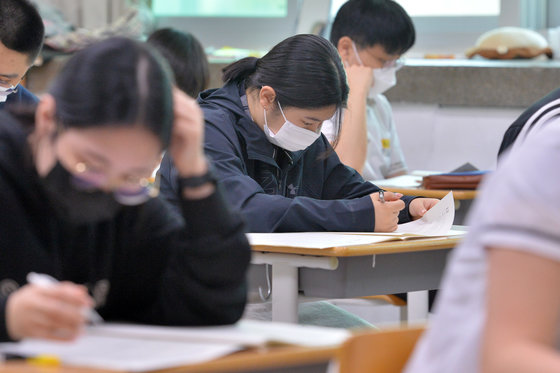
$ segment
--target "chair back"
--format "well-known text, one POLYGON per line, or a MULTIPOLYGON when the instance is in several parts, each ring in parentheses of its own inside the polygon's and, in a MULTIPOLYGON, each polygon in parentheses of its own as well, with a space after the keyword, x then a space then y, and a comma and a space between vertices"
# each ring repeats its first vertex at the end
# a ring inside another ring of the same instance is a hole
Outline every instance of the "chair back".
POLYGON ((413 350, 415 345, 425 328, 423 327, 407 328, 370 332, 358 334, 352 337, 341 346, 339 357, 339 373, 364 373, 368 372, 377 373, 400 373, 404 368, 409 357, 413 350))

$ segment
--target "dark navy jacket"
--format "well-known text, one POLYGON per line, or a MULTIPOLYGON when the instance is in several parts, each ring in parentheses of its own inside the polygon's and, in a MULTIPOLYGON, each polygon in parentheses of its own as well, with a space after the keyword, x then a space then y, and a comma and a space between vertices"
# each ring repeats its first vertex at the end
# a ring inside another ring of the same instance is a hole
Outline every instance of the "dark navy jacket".
MULTIPOLYGON (((375 223, 373 205, 369 194, 379 191, 378 187, 362 179, 358 172, 342 164, 326 138, 322 136, 304 151, 289 152, 270 143, 262 130, 252 120, 245 110, 240 98, 245 89, 236 83, 228 83, 224 87, 203 92, 199 97, 199 103, 204 113, 206 123, 205 149, 231 203, 241 210, 251 232, 337 231, 373 231, 375 223)), ((176 205, 176 172, 172 167, 172 160, 166 155, 160 167, 162 193, 176 205)), ((407 206, 399 214, 400 223, 411 220, 408 210, 411 197, 403 197, 407 206)))
POLYGON ((9 95, 8 96, 5 102, 0 102, 0 110, 4 110, 7 106, 19 104, 26 105, 34 105, 38 103, 38 98, 28 90, 20 84, 17 87, 17 91, 9 95))

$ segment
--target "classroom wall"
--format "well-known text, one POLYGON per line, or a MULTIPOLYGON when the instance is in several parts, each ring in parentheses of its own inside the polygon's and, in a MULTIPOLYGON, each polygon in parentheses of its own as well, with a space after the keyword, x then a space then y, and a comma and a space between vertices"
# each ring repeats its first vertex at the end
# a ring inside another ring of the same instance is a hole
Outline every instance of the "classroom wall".
POLYGON ((450 171, 466 162, 470 162, 480 169, 494 169, 496 165, 496 155, 504 133, 507 128, 524 109, 522 108, 443 107, 436 105, 428 105, 409 103, 393 103, 394 116, 402 148, 410 170, 419 170, 450 171))
POLYGON ((128 8, 129 3, 134 3, 138 0, 48 0, 34 0, 36 1, 54 6, 64 15, 65 19, 75 26, 90 29, 102 27, 114 21, 124 14, 128 8))

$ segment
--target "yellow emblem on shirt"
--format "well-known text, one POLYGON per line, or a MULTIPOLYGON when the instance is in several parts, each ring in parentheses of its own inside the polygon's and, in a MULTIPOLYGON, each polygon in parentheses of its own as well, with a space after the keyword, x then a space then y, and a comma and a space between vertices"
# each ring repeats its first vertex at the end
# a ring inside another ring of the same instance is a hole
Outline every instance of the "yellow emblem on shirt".
POLYGON ((381 140, 382 148, 385 149, 386 149, 390 148, 391 144, 391 140, 388 138, 384 138, 382 139, 381 140))

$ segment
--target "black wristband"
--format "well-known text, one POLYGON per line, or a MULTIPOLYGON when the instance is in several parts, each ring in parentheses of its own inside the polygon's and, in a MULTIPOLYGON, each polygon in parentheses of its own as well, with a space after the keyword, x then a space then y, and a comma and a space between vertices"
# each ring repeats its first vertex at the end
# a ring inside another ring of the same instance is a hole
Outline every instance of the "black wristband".
POLYGON ((217 180, 209 168, 206 173, 200 176, 188 177, 179 177, 178 180, 179 189, 182 190, 185 188, 196 188, 204 185, 210 183, 216 186, 217 180))

